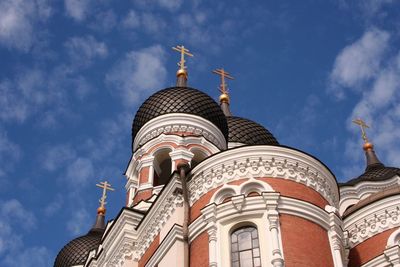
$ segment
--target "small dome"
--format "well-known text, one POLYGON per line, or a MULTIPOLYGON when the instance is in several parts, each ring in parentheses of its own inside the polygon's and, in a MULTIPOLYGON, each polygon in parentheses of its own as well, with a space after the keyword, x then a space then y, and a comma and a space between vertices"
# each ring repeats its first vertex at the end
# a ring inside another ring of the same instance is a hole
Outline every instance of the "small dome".
POLYGON ((174 87, 170 88, 167 88, 157 92, 151 96, 141 105, 134 118, 132 129, 132 138, 134 139, 136 135, 145 124, 152 119, 165 114, 176 113, 183 113, 197 115, 211 122, 219 128, 227 140, 228 134, 228 129, 226 119, 219 105, 208 95, 196 89, 185 87, 174 87))
POLYGON ((104 230, 96 229, 92 229, 89 233, 85 235, 72 240, 66 245, 62 249, 58 254, 54 263, 54 267, 69 267, 79 265, 83 265, 88 257, 90 251, 97 248, 99 246, 104 230))
POLYGON ((351 180, 343 184, 342 183, 342 187, 347 185, 351 186, 363 181, 383 181, 391 178, 396 175, 400 175, 400 170, 399 168, 391 167, 386 167, 382 164, 375 164, 375 166, 368 166, 366 170, 363 174, 358 177, 351 180))
POLYGON ((238 117, 232 116, 228 116, 227 119, 229 131, 229 135, 228 142, 236 142, 245 144, 250 145, 279 145, 279 142, 275 138, 269 131, 259 124, 250 120, 238 117))

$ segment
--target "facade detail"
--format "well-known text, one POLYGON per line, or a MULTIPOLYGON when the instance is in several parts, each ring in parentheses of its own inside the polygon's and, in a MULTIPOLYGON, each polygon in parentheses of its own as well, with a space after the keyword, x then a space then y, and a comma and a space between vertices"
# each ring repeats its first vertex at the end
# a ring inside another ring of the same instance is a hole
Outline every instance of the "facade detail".
POLYGON ((181 54, 176 86, 161 90, 150 96, 139 108, 133 121, 131 155, 126 172, 126 203, 121 203, 122 209, 115 218, 105 223, 105 206, 106 190, 113 190, 107 182, 97 185, 103 188, 102 204, 99 208, 95 224, 87 234, 73 240, 62 249, 55 260, 54 267, 201 267, 205 266, 220 267, 285 267, 299 266, 310 267, 369 267, 400 266, 400 169, 386 166, 380 162, 366 134, 367 125, 360 119, 353 121, 361 127, 367 168, 360 176, 340 185, 334 175, 324 163, 308 153, 280 144, 271 132, 256 122, 232 115, 227 79, 232 80, 232 76, 222 68, 213 72, 221 76, 219 104, 202 91, 187 86, 188 76, 186 58, 193 56, 183 45, 172 48, 181 54))

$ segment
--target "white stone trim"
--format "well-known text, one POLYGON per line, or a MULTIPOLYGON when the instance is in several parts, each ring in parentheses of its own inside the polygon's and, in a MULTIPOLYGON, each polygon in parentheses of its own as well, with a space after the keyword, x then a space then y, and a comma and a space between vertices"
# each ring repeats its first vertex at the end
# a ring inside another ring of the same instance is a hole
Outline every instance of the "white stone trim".
POLYGON ((400 226, 400 195, 395 195, 377 201, 366 206, 354 212, 344 219, 344 228, 349 232, 349 244, 351 248, 369 238, 386 230, 400 226))
POLYGON ((170 249, 175 243, 177 241, 183 241, 183 234, 182 227, 179 225, 175 224, 171 229, 168 234, 163 240, 155 252, 148 261, 145 266, 147 267, 151 267, 155 266, 160 262, 170 249))
POLYGON ((338 207, 339 201, 339 197, 336 180, 327 168, 321 163, 315 159, 301 152, 288 148, 276 146, 246 146, 222 152, 203 161, 192 170, 191 174, 191 178, 188 184, 190 195, 190 204, 193 205, 202 195, 219 186, 235 180, 246 178, 265 177, 270 177, 281 178, 291 180, 305 185, 320 193, 332 206, 338 207))
POLYGON ((214 194, 211 198, 209 202, 210 203, 214 203, 219 204, 225 199, 228 197, 234 197, 232 196, 242 195, 246 196, 251 192, 256 192, 260 194, 260 196, 262 192, 272 192, 274 191, 272 187, 268 184, 264 182, 252 178, 247 181, 239 185, 231 185, 225 184, 219 189, 214 194))
POLYGON ((366 263, 361 266, 362 267, 400 267, 400 246, 398 245, 397 245, 384 250, 383 254, 380 255, 372 259, 366 263))
POLYGON ((348 207, 357 203, 361 200, 364 199, 374 193, 376 193, 396 185, 400 185, 400 177, 396 175, 392 178, 387 180, 381 181, 367 181, 361 182, 353 186, 348 186, 348 185, 340 187, 340 198, 339 211, 342 216, 348 207))
POLYGON ((135 228, 143 218, 143 214, 136 213, 128 209, 123 209, 121 214, 118 219, 113 221, 113 227, 107 227, 106 232, 104 235, 105 236, 96 255, 98 258, 92 260, 88 266, 92 267, 97 266, 117 267, 122 265, 125 259, 133 256, 133 242, 135 238, 136 233, 135 228))
POLYGON ((180 113, 171 113, 156 117, 146 123, 139 131, 136 135, 133 145, 133 152, 140 146, 163 133, 186 132, 201 135, 221 149, 227 149, 226 139, 220 129, 215 125, 202 117, 190 114, 180 113))
POLYGON ((400 228, 399 228, 390 235, 387 242, 387 246, 386 247, 388 248, 393 246, 400 245, 400 228))

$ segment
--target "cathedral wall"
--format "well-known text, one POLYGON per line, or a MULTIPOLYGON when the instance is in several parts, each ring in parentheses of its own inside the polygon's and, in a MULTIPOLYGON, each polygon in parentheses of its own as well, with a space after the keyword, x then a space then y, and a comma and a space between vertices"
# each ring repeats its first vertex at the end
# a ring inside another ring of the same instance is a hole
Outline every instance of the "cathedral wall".
POLYGON ((386 247, 389 236, 399 228, 392 228, 374 236, 368 239, 354 247, 350 250, 348 267, 358 267, 376 257, 382 254, 386 247))
POLYGON ((150 198, 152 195, 152 191, 154 190, 150 189, 146 189, 144 190, 138 191, 135 196, 134 199, 134 204, 136 204, 142 200, 146 200, 150 198))
POLYGON ((333 267, 333 260, 327 232, 320 226, 310 221, 293 215, 281 214, 280 217, 280 223, 283 249, 285 262, 285 266, 290 267, 333 267))
POLYGON ((193 267, 208 267, 209 265, 209 244, 208 235, 206 231, 204 231, 193 240, 190 245, 190 266, 193 267))
POLYGON ((151 243, 149 247, 146 251, 142 256, 138 263, 138 267, 144 267, 147 262, 157 249, 160 243, 160 237, 158 234, 154 239, 152 243, 151 243))
POLYGON ((282 196, 286 196, 298 199, 300 199, 313 204, 320 207, 320 208, 324 209, 326 205, 329 205, 328 201, 323 198, 319 193, 303 184, 296 182, 279 178, 261 178, 255 178, 265 182, 269 184, 275 191, 280 193, 282 196))
MULTIPOLYGON (((211 190, 199 198, 192 206, 190 210, 190 222, 192 222, 196 220, 201 214, 201 209, 208 205, 215 192, 219 190, 222 186, 220 186, 216 188, 211 190)), ((239 185, 247 181, 249 179, 245 178, 228 183, 228 185, 239 185)))
POLYGON ((161 261, 157 264, 157 267, 183 267, 184 265, 184 259, 182 255, 183 249, 184 251, 184 246, 183 242, 179 241, 178 241, 174 243, 174 244, 168 251, 161 261))

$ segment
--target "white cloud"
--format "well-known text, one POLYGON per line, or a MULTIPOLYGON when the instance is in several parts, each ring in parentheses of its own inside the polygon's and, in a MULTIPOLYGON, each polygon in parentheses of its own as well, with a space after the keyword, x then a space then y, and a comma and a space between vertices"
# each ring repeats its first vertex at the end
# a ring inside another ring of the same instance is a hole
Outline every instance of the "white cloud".
POLYGON ((124 19, 123 18, 122 24, 125 28, 134 29, 139 27, 140 25, 140 17, 138 13, 133 10, 130 10, 124 19))
POLYGON ((70 217, 70 219, 67 223, 67 228, 69 232, 73 235, 76 235, 81 234, 88 229, 88 222, 91 222, 92 217, 91 217, 86 209, 76 209, 78 210, 74 210, 74 211, 70 217))
POLYGON ((17 267, 22 266, 32 267, 37 266, 51 266, 52 258, 51 254, 47 248, 42 246, 38 246, 28 247, 24 244, 21 233, 24 231, 33 230, 36 226, 37 220, 33 212, 27 210, 21 202, 16 199, 12 199, 5 201, 0 201, 0 265, 3 266, 17 267))
POLYGON ((53 215, 59 211, 60 211, 61 208, 64 202, 63 198, 61 194, 57 194, 57 195, 54 200, 49 202, 48 204, 44 209, 44 214, 48 217, 52 216, 53 215))
POLYGON ((382 162, 387 165, 400 166, 400 159, 398 156, 400 152, 400 111, 399 107, 400 103, 400 50, 397 54, 391 54, 390 51, 396 50, 389 46, 389 33, 375 29, 365 33, 361 39, 344 48, 342 52, 338 55, 331 77, 336 84, 336 88, 343 96, 348 89, 356 92, 360 97, 347 121, 347 129, 352 132, 353 136, 347 140, 345 152, 347 163, 343 170, 346 179, 359 175, 365 167, 365 159, 363 155, 359 130, 352 124, 352 120, 359 117, 366 121, 371 127, 368 131, 368 136, 375 145, 375 149, 382 162))
POLYGON ((40 158, 41 164, 43 168, 49 171, 54 171, 61 167, 66 165, 69 162, 76 157, 76 152, 70 145, 62 144, 60 145, 55 145, 44 150, 41 157, 40 158))
POLYGON ((65 44, 65 46, 73 64, 78 65, 83 65, 88 66, 96 57, 103 58, 108 55, 108 50, 107 45, 103 42, 98 41, 92 36, 87 36, 83 37, 73 37, 68 40, 65 44))
POLYGON ((343 87, 352 89, 353 90, 359 90, 366 82, 375 77, 381 65, 382 58, 388 47, 390 34, 387 32, 376 29, 371 30, 366 32, 360 39, 344 48, 336 58, 333 69, 330 76, 330 91, 334 93, 337 97, 341 98, 344 96, 343 87))
POLYGON ((11 255, 7 255, 4 260, 5 266, 14 267, 18 267, 22 266, 26 267, 49 266, 51 266, 53 262, 52 256, 50 252, 46 247, 40 246, 36 246, 34 247, 29 247, 20 251, 17 253, 11 255))
POLYGON ((94 173, 94 169, 92 161, 90 159, 82 157, 79 157, 76 159, 67 167, 65 179, 68 184, 73 187, 78 187, 86 185, 89 180, 89 179, 93 178, 94 173), (73 183, 70 182, 73 181, 73 183))
POLYGON ((80 22, 86 19, 90 10, 91 5, 91 1, 89 0, 65 0, 64 3, 67 15, 74 19, 76 21, 80 22))
POLYGON ((15 48, 24 51, 29 51, 35 41, 36 31, 36 27, 38 23, 46 21, 50 17, 52 10, 46 0, 2 0, 0 3, 0 44, 1 44, 9 48, 15 48))
POLYGON ((124 58, 117 63, 106 76, 106 81, 111 89, 118 93, 124 103, 129 106, 136 103, 144 94, 161 88, 164 83, 166 78, 165 57, 165 51, 158 44, 138 51, 132 51, 126 54, 124 58))
POLYGON ((12 168, 15 163, 16 162, 20 159, 21 155, 21 151, 18 145, 15 144, 11 141, 10 141, 6 132, 0 128, 0 162, 2 162, 1 166, 0 167, 0 177, 5 176, 6 172, 12 168))
POLYGON ((171 11, 174 11, 180 8, 182 4, 183 1, 181 0, 159 0, 157 1, 160 6, 167 9, 171 11))

